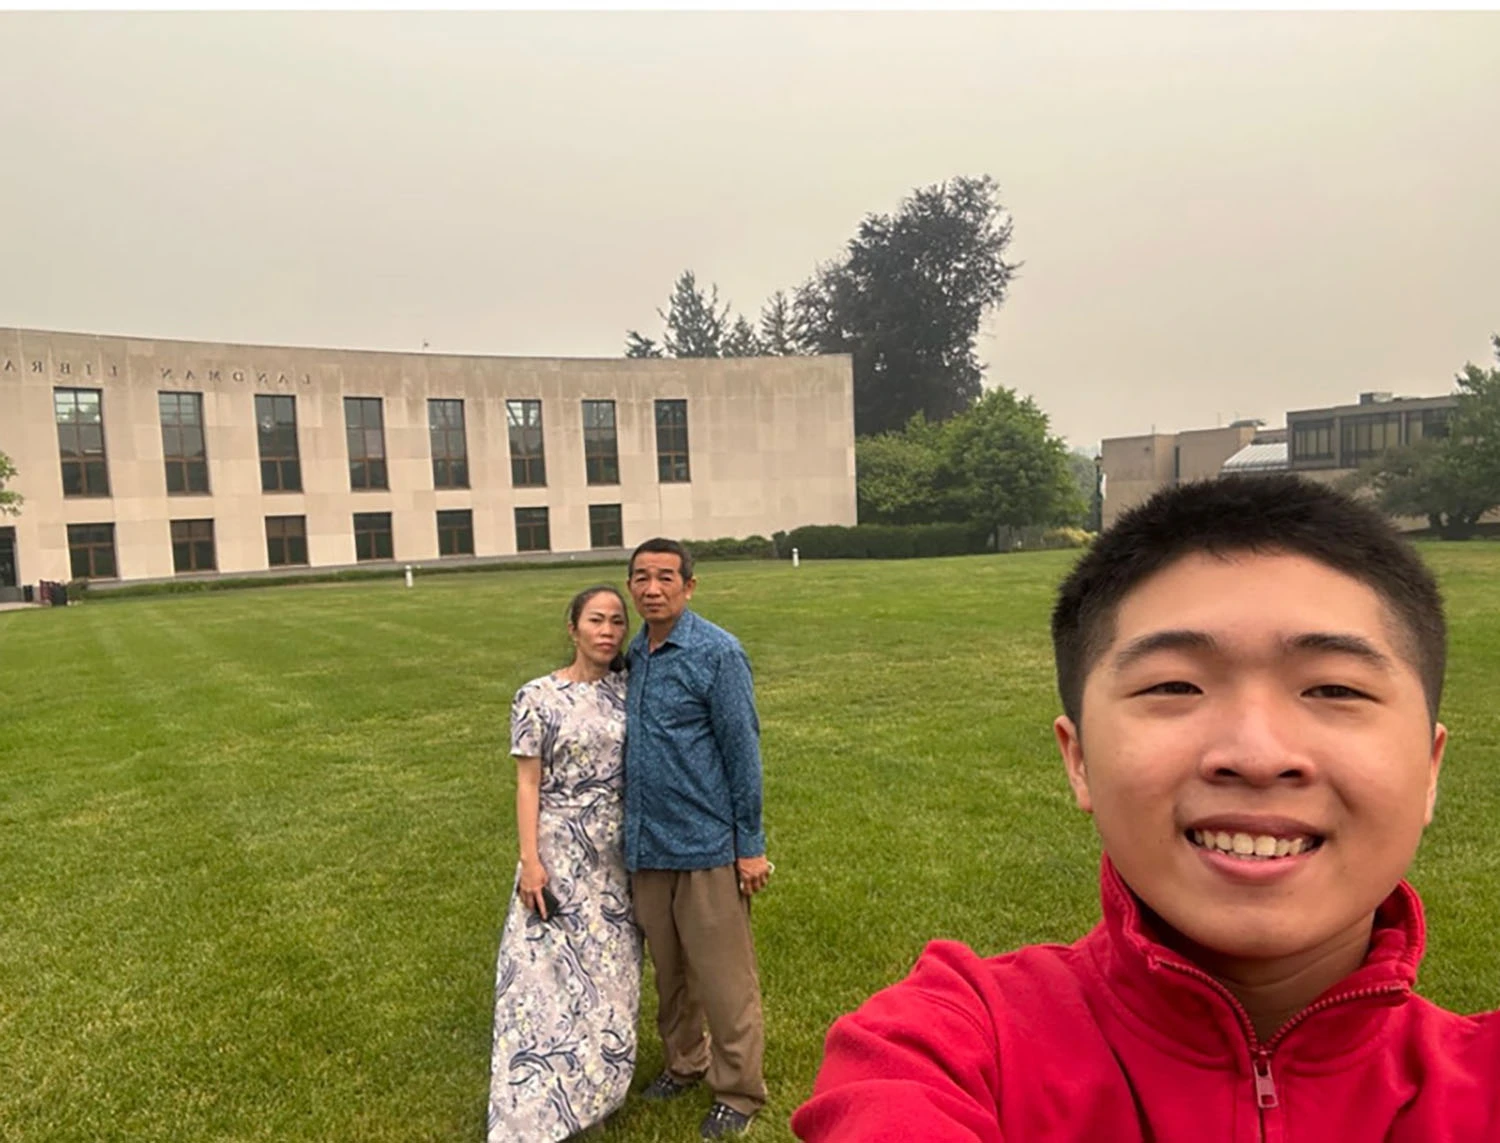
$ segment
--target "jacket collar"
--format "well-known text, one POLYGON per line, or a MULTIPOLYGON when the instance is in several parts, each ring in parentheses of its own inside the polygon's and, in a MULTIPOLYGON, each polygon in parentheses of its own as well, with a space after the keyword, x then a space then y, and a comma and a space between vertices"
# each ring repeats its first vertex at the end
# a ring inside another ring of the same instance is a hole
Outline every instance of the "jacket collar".
POLYGON ((1418 893, 1403 879, 1376 911, 1369 953, 1361 967, 1324 993, 1265 1044, 1257 1044, 1248 1016, 1229 991, 1198 967, 1157 940, 1140 903, 1106 855, 1101 868, 1102 923, 1081 942, 1119 1011, 1141 1033, 1179 1056, 1215 1059, 1268 1047, 1279 1051, 1283 1042, 1302 1059, 1327 1059, 1356 1052, 1370 1043, 1378 1025, 1409 998, 1425 943, 1425 921, 1418 893))
MULTIPOLYGON (((664 647, 669 645, 688 646, 692 641, 698 619, 690 609, 684 609, 660 647, 664 647)), ((645 655, 650 651, 648 626, 643 622, 632 642, 633 650, 645 655)))

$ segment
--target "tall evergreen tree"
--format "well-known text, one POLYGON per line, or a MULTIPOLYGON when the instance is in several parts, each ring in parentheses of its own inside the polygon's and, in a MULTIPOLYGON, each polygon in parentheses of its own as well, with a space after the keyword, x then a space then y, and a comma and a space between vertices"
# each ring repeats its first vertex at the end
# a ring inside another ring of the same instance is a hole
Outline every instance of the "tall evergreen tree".
POLYGON ((1012 232, 1012 221, 999 202, 995 180, 985 175, 958 178, 914 191, 893 214, 868 214, 840 259, 822 266, 796 291, 793 326, 802 348, 808 352, 853 354, 856 432, 862 435, 900 429, 915 412, 940 422, 966 409, 981 395, 983 370, 974 348, 983 317, 1001 303, 1018 266, 1004 260, 1012 232))

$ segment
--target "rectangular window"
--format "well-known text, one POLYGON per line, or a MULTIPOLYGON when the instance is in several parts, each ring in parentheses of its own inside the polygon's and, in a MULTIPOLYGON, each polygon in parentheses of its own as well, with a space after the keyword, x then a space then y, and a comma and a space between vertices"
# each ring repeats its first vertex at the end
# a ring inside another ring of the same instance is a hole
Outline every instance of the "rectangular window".
POLYGON ((623 537, 621 504, 610 505, 589 505, 591 548, 614 548, 623 547, 623 537))
POLYGON ((1408 439, 1410 443, 1425 439, 1446 438, 1449 434, 1449 418, 1452 410, 1445 408, 1439 408, 1413 412, 1408 415, 1407 427, 1408 439))
POLYGON ((216 570, 214 523, 213 519, 195 519, 191 520, 174 520, 170 523, 174 565, 174 570, 179 573, 212 571, 216 570))
POLYGON ((381 398, 345 397, 344 401, 351 484, 352 490, 388 489, 388 476, 383 431, 383 411, 381 398))
POLYGON ((1292 461, 1330 461, 1334 459, 1333 436, 1333 422, 1329 420, 1299 422, 1293 427, 1292 440, 1292 461))
POLYGON ((105 448, 102 409, 102 391, 90 389, 54 389, 55 416, 58 433, 64 495, 70 497, 106 497, 110 495, 105 448))
POLYGON ((171 494, 206 494, 210 492, 203 423, 202 397, 200 393, 161 392, 158 396, 167 492, 171 494))
POLYGON ((71 575, 73 579, 118 579, 115 548, 114 525, 110 523, 94 524, 68 525, 67 533, 71 565, 71 575))
POLYGON ((356 553, 356 559, 361 561, 394 559, 393 548, 391 513, 355 513, 353 519, 356 553))
POLYGON ((513 487, 545 486, 546 480, 542 423, 542 406, 540 400, 507 400, 506 405, 513 487))
POLYGON ((430 442, 435 488, 469 488, 469 481, 466 446, 464 404, 462 400, 428 399, 430 442))
POLYGON ((1352 416, 1343 419, 1341 434, 1342 438, 1342 464, 1348 467, 1373 458, 1401 444, 1401 413, 1395 412, 1352 416))
POLYGON ((265 522, 269 566, 308 565, 305 516, 267 516, 265 522))
POLYGON ((474 555, 472 517, 471 510, 445 510, 437 512, 438 543, 440 556, 463 555, 474 555))
POLYGON ((515 508, 516 545, 518 552, 537 551, 550 551, 550 541, 548 515, 548 508, 515 508))
POLYGON ((255 412, 257 424, 262 488, 264 492, 301 492, 302 488, 298 442, 295 396, 256 394, 255 399, 255 412))
POLYGON ((584 400, 582 404, 586 474, 587 483, 593 485, 607 485, 620 483, 615 401, 611 400, 584 400))
POLYGON ((682 399, 656 400, 655 407, 659 481, 663 483, 676 482, 688 482, 690 478, 688 432, 686 400, 682 399))

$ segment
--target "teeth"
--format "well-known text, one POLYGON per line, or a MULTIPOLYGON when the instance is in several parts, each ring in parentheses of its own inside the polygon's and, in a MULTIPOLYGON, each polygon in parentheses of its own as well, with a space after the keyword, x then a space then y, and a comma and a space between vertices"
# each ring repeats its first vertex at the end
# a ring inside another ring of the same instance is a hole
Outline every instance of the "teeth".
POLYGON ((1201 847, 1211 849, 1243 859, 1254 860, 1270 860, 1283 857, 1294 856, 1311 849, 1315 843, 1313 839, 1305 837, 1288 838, 1271 835, 1252 835, 1241 832, 1231 834, 1225 831, 1193 830, 1191 834, 1192 841, 1201 847))

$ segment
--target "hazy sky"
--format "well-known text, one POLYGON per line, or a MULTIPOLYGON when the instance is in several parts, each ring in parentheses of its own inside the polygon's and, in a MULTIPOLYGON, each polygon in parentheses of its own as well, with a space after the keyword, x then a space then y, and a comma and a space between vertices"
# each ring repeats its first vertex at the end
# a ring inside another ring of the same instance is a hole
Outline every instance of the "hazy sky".
POLYGON ((1490 362, 1489 334, 1500 330, 1500 14, 803 13, 0 14, 0 325, 213 340, 507 354, 618 356, 627 326, 653 334, 673 277, 687 266, 748 314, 840 250, 865 212, 891 210, 910 188, 961 173, 992 173, 1016 222, 1012 255, 1026 266, 980 342, 990 380, 1032 394, 1073 444, 1146 430, 1190 428, 1351 400, 1363 389, 1442 393, 1465 360, 1490 362))

